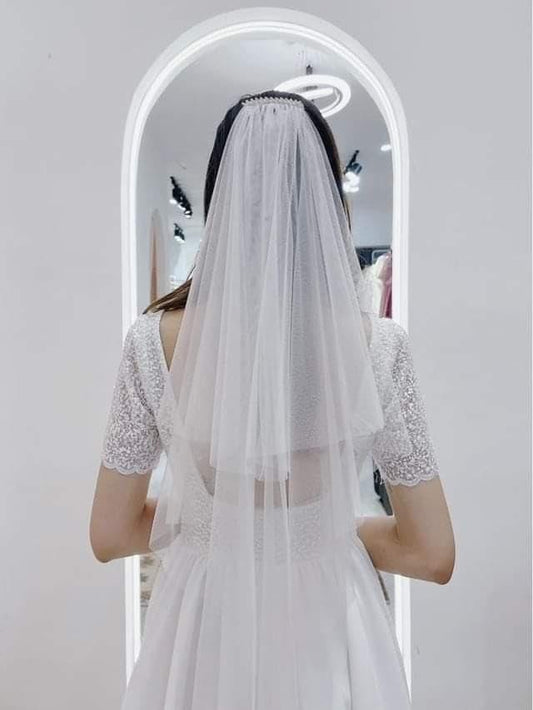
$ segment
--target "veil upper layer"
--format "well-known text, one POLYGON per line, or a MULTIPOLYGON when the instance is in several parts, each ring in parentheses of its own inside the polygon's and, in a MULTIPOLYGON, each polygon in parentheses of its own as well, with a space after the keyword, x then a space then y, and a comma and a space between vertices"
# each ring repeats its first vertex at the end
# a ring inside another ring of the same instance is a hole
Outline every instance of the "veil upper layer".
POLYGON ((192 708, 228 710, 294 710, 298 705, 303 644, 296 585, 301 582, 302 566, 320 563, 320 583, 310 589, 306 614, 314 613, 327 650, 327 637, 343 638, 350 598, 346 559, 354 542, 356 518, 360 515, 359 471, 376 435, 383 427, 383 411, 370 360, 361 274, 344 209, 322 140, 302 103, 296 99, 261 97, 246 100, 234 121, 223 152, 189 294, 159 414, 168 439, 166 470, 149 546, 162 557, 164 567, 171 564, 173 545, 185 543, 196 549, 204 567, 205 583, 191 700, 192 708))

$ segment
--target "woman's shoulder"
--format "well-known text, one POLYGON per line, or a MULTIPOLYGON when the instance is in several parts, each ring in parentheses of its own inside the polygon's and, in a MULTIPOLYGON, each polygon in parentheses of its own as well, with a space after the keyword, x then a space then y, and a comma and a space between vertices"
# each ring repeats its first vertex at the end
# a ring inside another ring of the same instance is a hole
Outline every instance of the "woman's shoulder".
POLYGON ((139 314, 129 327, 126 338, 131 340, 132 345, 136 346, 151 341, 154 334, 159 330, 159 322, 161 315, 161 311, 147 311, 139 314))
POLYGON ((384 317, 380 317, 376 315, 372 317, 373 332, 369 350, 375 373, 380 373, 391 372, 397 362, 410 352, 409 338, 407 332, 403 326, 390 318, 384 317))
POLYGON ((127 353, 136 360, 140 369, 147 361, 159 359, 159 321, 162 313, 155 311, 148 311, 150 312, 140 313, 131 324, 127 332, 124 344, 124 348, 127 353))
POLYGON ((150 311, 139 314, 130 326, 127 337, 129 341, 128 349, 129 355, 135 363, 135 367, 147 399, 154 412, 157 410, 163 390, 165 365, 159 334, 159 323, 161 316, 161 311, 150 311))
POLYGON ((176 309, 168 310, 160 309, 155 311, 149 311, 139 314, 130 327, 128 335, 136 345, 157 344, 161 344, 167 356, 173 352, 183 317, 184 313, 184 309, 176 309))
POLYGON ((371 343, 373 347, 398 346, 408 342, 409 337, 407 332, 403 326, 391 318, 372 315, 372 321, 373 333, 371 343))

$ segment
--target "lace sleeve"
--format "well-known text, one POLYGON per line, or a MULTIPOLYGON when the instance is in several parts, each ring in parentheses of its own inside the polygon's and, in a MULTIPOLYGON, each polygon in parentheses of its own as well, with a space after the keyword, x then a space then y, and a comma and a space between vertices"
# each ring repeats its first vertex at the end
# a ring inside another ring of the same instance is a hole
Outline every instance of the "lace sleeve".
POLYGON ((148 473, 157 465, 162 449, 161 441, 153 412, 144 395, 135 349, 133 324, 130 328, 125 339, 120 363, 113 393, 110 410, 104 436, 101 458, 103 464, 108 468, 117 470, 120 474, 148 473))
POLYGON ((439 475, 439 467, 436 458, 423 399, 419 386, 407 333, 399 324, 393 323, 396 334, 396 349, 389 384, 393 391, 388 399, 389 405, 384 407, 385 427, 376 439, 372 453, 384 481, 392 485, 402 484, 411 486, 439 475))

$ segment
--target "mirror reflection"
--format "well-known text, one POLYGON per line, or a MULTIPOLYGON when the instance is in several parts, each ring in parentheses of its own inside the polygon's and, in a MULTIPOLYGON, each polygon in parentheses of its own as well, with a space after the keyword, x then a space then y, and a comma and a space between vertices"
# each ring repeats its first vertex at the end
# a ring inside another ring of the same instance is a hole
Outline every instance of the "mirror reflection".
MULTIPOLYGON (((190 274, 201 242, 204 225, 204 188, 207 166, 218 123, 228 108, 242 96, 271 88, 298 93, 314 103, 328 122, 336 141, 343 174, 343 193, 350 212, 352 236, 366 284, 369 308, 379 317, 392 317, 392 254, 391 245, 393 200, 391 148, 385 122, 375 103, 342 61, 322 50, 297 40, 262 35, 247 39, 235 38, 218 44, 181 72, 161 96, 150 115, 143 135, 139 164, 137 199, 137 249, 138 311, 186 281, 190 274)), ((386 515, 392 513, 385 486, 377 464, 370 455, 361 469, 360 480, 363 514, 368 515, 386 515)), ((158 568, 158 560, 153 554, 141 555, 141 604, 143 630, 146 611, 158 568)), ((394 575, 378 571, 382 594, 394 614, 394 575)), ((150 481, 150 495, 158 495, 165 467, 164 455, 150 481)))

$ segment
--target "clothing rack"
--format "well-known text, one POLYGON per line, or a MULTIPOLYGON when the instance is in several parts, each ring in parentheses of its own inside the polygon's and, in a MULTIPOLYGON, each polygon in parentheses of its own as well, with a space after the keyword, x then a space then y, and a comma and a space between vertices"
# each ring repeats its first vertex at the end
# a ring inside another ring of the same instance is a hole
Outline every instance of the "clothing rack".
POLYGON ((361 269, 372 264, 383 254, 391 252, 391 247, 388 245, 377 245, 375 246, 368 246, 356 247, 356 251, 358 256, 361 269))

